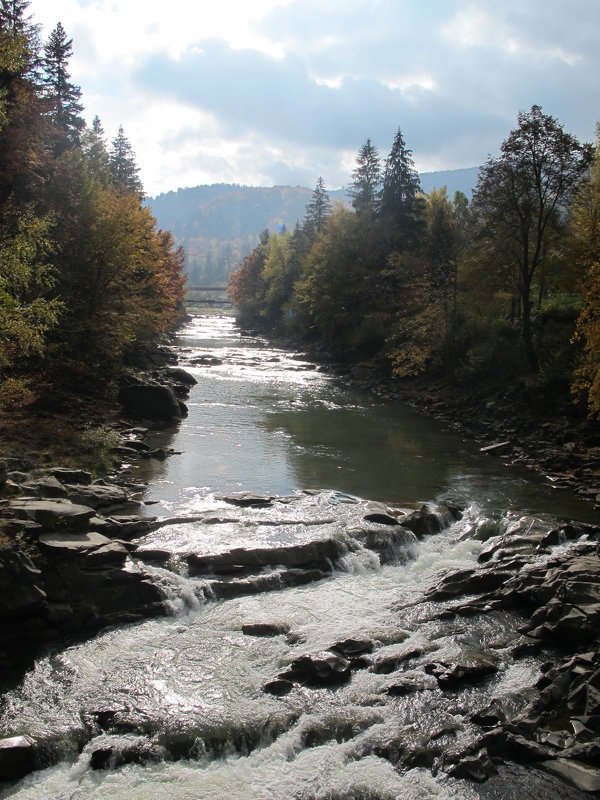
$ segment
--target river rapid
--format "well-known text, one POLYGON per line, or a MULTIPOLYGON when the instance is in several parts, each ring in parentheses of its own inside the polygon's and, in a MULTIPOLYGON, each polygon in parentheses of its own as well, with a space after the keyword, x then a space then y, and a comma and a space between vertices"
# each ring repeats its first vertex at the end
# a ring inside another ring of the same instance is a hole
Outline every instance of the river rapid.
POLYGON ((541 673, 540 656, 514 657, 520 620, 506 613, 448 620, 426 595, 447 571, 472 567, 485 545, 480 530, 501 534, 525 525, 552 528, 558 518, 592 520, 590 506, 553 490, 540 476, 481 453, 476 445, 431 418, 342 384, 298 354, 283 351, 260 339, 242 335, 230 317, 195 317, 182 331, 175 346, 180 362, 198 381, 188 397, 189 416, 174 430, 151 433, 152 445, 172 447, 178 453, 160 465, 147 461, 131 467, 131 478, 146 480, 147 513, 181 520, 148 533, 138 544, 141 550, 171 553, 171 560, 144 568, 164 588, 167 616, 100 632, 92 640, 64 647, 41 658, 19 686, 2 699, 0 730, 2 736, 27 734, 46 743, 51 765, 0 789, 0 798, 148 800, 365 800, 557 798, 576 800, 587 795, 540 771, 508 763, 482 785, 449 777, 444 770, 445 754, 467 745, 476 734, 471 716, 497 698, 514 711, 524 708, 541 673), (296 679, 284 693, 265 691, 305 657, 367 642, 346 679, 322 685, 296 679), (428 667, 466 653, 493 654, 494 669, 485 680, 444 691, 428 667), (440 520, 439 530, 420 537, 407 532, 382 548, 386 524, 364 518, 388 512, 400 519, 427 503, 440 520), (325 574, 311 564, 305 583, 291 561, 284 566, 264 553, 279 552, 283 564, 293 550, 316 544, 330 554, 325 574), (248 491, 270 498, 250 508, 232 504, 224 496, 248 491), (255 571, 238 567, 248 552, 259 558, 255 571), (203 563, 221 564, 217 580, 206 578, 203 563), (461 508, 460 520, 444 512, 446 506, 461 508))

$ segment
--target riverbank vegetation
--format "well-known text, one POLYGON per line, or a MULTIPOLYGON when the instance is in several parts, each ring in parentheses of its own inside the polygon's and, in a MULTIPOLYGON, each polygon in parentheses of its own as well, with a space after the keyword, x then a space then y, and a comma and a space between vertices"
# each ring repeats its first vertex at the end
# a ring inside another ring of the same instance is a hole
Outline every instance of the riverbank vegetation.
POLYGON ((139 362, 181 318, 183 251, 175 247, 171 233, 157 229, 156 221, 142 202, 143 192, 133 151, 122 127, 109 146, 98 117, 89 128, 83 119, 80 88, 71 81, 68 68, 73 43, 59 22, 43 46, 25 0, 1 0, 0 5, 0 408, 17 408, 43 397, 78 395, 111 397, 124 369, 139 362))
POLYGON ((230 277, 229 292, 241 324, 300 342, 346 364, 371 363, 381 374, 399 382, 417 378, 492 392, 511 384, 532 402, 579 401, 591 416, 600 416, 600 251, 600 138, 595 149, 579 142, 537 105, 518 116, 518 124, 502 144, 499 156, 489 159, 481 169, 472 201, 459 191, 451 199, 443 188, 423 194, 411 154, 399 129, 388 157, 382 161, 374 144, 368 139, 358 153, 350 187, 351 207, 332 205, 320 178, 303 221, 277 236, 264 233, 258 246, 230 277))

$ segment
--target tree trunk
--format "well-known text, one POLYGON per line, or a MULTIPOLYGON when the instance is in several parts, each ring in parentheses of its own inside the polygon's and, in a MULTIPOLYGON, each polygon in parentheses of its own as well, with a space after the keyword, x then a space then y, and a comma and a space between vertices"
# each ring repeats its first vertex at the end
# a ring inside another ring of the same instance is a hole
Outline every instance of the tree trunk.
POLYGON ((522 313, 522 334, 525 353, 527 364, 531 372, 537 372, 539 368, 539 362, 533 346, 531 327, 531 312, 532 304, 530 299, 531 287, 528 283, 523 286, 522 293, 523 306, 522 313))

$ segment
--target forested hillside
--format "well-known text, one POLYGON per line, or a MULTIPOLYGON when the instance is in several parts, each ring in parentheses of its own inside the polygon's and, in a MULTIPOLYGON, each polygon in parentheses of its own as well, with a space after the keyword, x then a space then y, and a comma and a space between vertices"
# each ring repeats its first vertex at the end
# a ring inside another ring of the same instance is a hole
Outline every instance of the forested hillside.
POLYGON ((537 105, 519 115, 518 124, 502 144, 499 157, 489 159, 481 169, 472 201, 461 191, 450 197, 444 188, 424 194, 412 158, 399 129, 390 153, 383 161, 369 139, 359 151, 350 186, 351 208, 333 204, 320 179, 300 225, 278 235, 266 235, 230 279, 229 291, 241 323, 312 345, 335 359, 354 364, 366 360, 378 365, 380 373, 400 380, 417 376, 450 379, 468 391, 480 388, 520 387, 524 399, 549 404, 565 400, 570 389, 575 400, 585 401, 591 416, 600 414, 600 146, 582 145, 537 105))
POLYGON ((121 127, 109 147, 97 116, 91 128, 84 123, 80 88, 71 81, 68 69, 73 43, 59 22, 44 45, 40 44, 39 30, 29 14, 26 0, 1 0, 0 5, 0 406, 19 406, 53 390, 89 392, 96 396, 114 387, 123 368, 137 359, 177 322, 181 313, 183 255, 169 232, 159 230, 154 217, 142 203, 143 190, 130 143, 121 127))
MULTIPOLYGON (((215 184, 180 189, 148 199, 147 203, 163 229, 171 231, 177 243, 183 246, 186 260, 185 264, 191 285, 226 284, 229 275, 257 245, 259 234, 266 229, 275 234, 284 226, 290 230, 304 217, 305 209, 311 198, 311 189, 299 186, 252 187, 227 184, 215 184)), ((458 189, 470 197, 477 178, 477 168, 427 173, 421 175, 422 189, 427 192, 436 187, 447 186, 451 196, 458 189)), ((344 189, 328 192, 332 202, 338 200, 348 203, 348 195, 344 189)))

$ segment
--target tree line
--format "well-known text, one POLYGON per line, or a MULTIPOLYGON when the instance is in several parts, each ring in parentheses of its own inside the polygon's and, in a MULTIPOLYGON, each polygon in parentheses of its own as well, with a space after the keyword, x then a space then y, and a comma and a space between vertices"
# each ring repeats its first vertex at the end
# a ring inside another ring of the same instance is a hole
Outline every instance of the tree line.
POLYGON ((444 188, 423 194, 411 154, 399 128, 388 156, 383 161, 370 138, 359 150, 349 189, 351 208, 330 202, 323 180, 319 178, 304 218, 294 228, 279 235, 262 234, 259 245, 230 277, 229 292, 240 323, 315 346, 348 364, 370 359, 388 376, 400 379, 416 376, 447 379, 467 385, 480 383, 499 388, 509 380, 522 387, 570 389, 575 399, 586 403, 590 416, 600 417, 600 127, 595 149, 565 132, 559 122, 536 105, 519 115, 517 126, 502 143, 498 157, 490 157, 480 170, 472 201, 459 191, 450 199, 444 188))
POLYGON ((72 43, 60 22, 42 45, 39 28, 28 13, 28 0, 0 0, 0 405, 21 404, 51 387, 68 391, 87 382, 95 392, 110 391, 127 365, 136 363, 181 317, 183 250, 175 247, 171 233, 159 230, 150 211, 142 205, 143 191, 134 152, 121 126, 109 146, 98 116, 90 127, 84 122, 80 87, 72 82, 69 72, 72 43))

